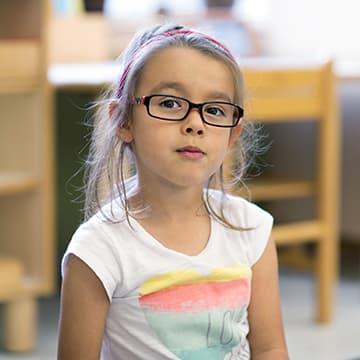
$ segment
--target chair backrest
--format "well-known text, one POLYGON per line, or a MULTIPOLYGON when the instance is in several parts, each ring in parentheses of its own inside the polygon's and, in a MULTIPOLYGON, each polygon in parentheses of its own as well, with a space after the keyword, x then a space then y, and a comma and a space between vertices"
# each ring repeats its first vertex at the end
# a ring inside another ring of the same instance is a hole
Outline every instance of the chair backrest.
POLYGON ((308 119, 323 119, 326 115, 331 94, 331 85, 333 81, 332 62, 287 62, 284 60, 263 60, 245 61, 241 66, 243 70, 246 86, 248 93, 246 108, 247 117, 255 120, 276 122, 283 121, 289 121, 301 118, 308 119))
MULTIPOLYGON (((317 167, 315 177, 311 184, 307 182, 298 182, 289 184, 291 191, 286 191, 285 183, 280 182, 276 188, 267 185, 266 180, 262 186, 252 191, 256 198, 261 200, 261 194, 270 195, 274 199, 288 195, 310 194, 316 194, 318 201, 318 217, 328 223, 333 223, 333 229, 337 226, 338 221, 337 216, 339 185, 339 160, 340 156, 339 135, 340 130, 339 121, 338 103, 336 93, 336 83, 331 61, 320 61, 298 62, 282 60, 264 59, 250 59, 239 63, 244 75, 246 92, 245 99, 245 117, 254 121, 276 123, 303 121, 314 121, 318 122, 317 131, 317 146, 316 153, 317 167), (300 186, 302 190, 297 194, 300 186)), ((224 163, 224 179, 231 180, 231 169, 235 159, 230 154, 224 163)), ((241 189, 233 188, 234 192, 242 195, 241 189)))

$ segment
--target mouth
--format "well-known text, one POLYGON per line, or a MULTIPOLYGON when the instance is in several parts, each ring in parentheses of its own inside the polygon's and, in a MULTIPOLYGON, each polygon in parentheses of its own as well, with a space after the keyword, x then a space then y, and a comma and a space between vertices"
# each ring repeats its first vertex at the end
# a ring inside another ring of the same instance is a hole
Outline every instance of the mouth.
POLYGON ((186 158, 194 160, 199 159, 205 155, 207 154, 199 148, 198 147, 190 146, 186 146, 176 150, 176 152, 182 155, 186 158))
POLYGON ((180 148, 175 151, 180 153, 183 152, 195 153, 199 153, 205 155, 205 152, 200 149, 200 148, 192 146, 187 146, 180 148))

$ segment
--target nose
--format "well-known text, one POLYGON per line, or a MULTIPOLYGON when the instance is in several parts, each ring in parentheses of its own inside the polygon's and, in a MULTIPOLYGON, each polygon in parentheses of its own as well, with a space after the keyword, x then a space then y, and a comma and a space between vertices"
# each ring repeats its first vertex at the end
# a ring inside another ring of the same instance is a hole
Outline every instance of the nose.
POLYGON ((205 127, 201 116, 200 109, 196 108, 192 108, 187 116, 182 123, 182 128, 185 133, 188 134, 200 136, 204 134, 205 127))

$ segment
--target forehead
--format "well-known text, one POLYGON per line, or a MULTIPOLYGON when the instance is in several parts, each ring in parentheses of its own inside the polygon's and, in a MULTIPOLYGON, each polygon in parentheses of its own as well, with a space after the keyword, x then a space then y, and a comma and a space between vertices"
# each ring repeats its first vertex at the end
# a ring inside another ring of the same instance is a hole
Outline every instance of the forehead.
POLYGON ((184 47, 175 47, 161 50, 150 58, 143 68, 136 89, 137 95, 146 95, 153 91, 162 92, 162 88, 172 84, 170 88, 174 85, 175 90, 181 93, 181 95, 194 97, 199 96, 206 96, 207 93, 225 93, 229 98, 233 99, 234 95, 234 82, 231 70, 225 62, 192 48, 184 47))

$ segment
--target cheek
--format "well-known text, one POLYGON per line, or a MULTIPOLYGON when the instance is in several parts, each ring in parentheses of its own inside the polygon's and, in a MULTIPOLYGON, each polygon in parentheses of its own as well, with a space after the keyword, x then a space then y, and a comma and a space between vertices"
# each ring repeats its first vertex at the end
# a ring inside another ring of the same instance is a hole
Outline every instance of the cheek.
POLYGON ((211 158, 213 165, 214 168, 211 170, 216 171, 220 167, 224 160, 226 156, 231 149, 229 145, 229 137, 224 137, 220 140, 219 138, 217 142, 213 141, 213 146, 211 150, 211 158))
POLYGON ((224 157, 228 152, 231 147, 232 142, 232 138, 231 133, 227 133, 229 134, 223 134, 218 138, 216 142, 213 143, 217 144, 217 147, 216 152, 219 157, 224 157))
POLYGON ((157 160, 161 158, 167 148, 170 141, 169 134, 165 134, 161 131, 156 129, 156 127, 146 127, 136 128, 133 134, 134 135, 133 146, 135 154, 139 157, 150 160, 151 159, 157 160))

